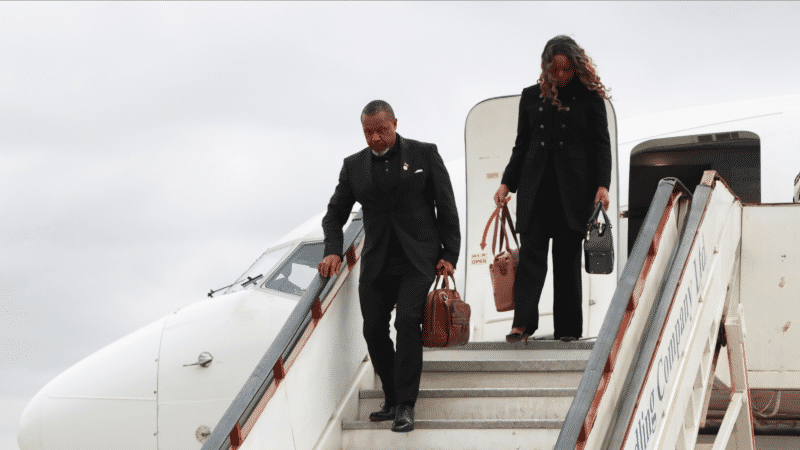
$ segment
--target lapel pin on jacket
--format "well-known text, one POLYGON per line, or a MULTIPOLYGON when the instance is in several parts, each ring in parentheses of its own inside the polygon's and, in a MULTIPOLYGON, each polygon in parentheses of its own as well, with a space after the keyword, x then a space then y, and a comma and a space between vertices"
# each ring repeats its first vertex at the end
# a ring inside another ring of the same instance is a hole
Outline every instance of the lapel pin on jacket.
POLYGON ((406 163, 404 163, 403 168, 404 171, 407 171, 408 169, 408 164, 406 163))

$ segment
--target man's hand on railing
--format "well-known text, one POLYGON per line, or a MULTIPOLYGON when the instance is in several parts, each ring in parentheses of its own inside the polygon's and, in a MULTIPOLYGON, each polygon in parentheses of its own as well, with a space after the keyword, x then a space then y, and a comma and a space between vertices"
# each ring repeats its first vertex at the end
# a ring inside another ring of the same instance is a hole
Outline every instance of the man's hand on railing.
POLYGON ((448 262, 441 258, 436 267, 438 274, 446 276, 453 276, 455 268, 448 262))
POLYGON ((325 257, 318 265, 318 271, 320 275, 327 278, 335 274, 338 275, 341 268, 342 260, 340 256, 332 254, 325 257))

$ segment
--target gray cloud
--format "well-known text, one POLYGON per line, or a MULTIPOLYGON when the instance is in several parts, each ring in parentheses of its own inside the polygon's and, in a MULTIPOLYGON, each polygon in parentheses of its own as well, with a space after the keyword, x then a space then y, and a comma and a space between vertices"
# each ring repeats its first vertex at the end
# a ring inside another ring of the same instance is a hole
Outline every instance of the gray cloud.
MULTIPOLYGON (((25 3, 0 4, 0 341, 0 400, 18 404, 71 364, 115 340, 235 279, 274 241, 326 207, 344 157, 364 147, 358 117, 364 104, 378 97, 393 103, 402 135, 437 143, 446 162, 463 156, 464 122, 471 107, 489 97, 516 94, 537 80, 542 46, 554 34, 572 34, 594 59, 604 83, 611 87, 618 118, 704 104, 800 92, 792 76, 800 66, 795 19, 800 11, 798 3, 538 3, 25 3)), ((19 419, 5 414, 0 432, 0 445, 15 441, 7 435, 19 419)))

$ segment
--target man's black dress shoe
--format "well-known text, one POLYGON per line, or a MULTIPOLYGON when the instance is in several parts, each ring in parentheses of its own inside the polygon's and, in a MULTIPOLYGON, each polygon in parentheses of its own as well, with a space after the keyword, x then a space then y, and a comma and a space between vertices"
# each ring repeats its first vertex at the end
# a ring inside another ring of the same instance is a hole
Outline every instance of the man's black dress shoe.
POLYGON ((572 342, 577 340, 577 338, 572 336, 562 336, 560 339, 560 341, 565 342, 572 342))
POLYGON ((374 422, 390 420, 395 420, 397 413, 397 405, 389 405, 386 403, 384 403, 380 411, 372 412, 369 416, 369 420, 374 422))
POLYGON ((397 408, 397 413, 392 427, 392 431, 397 432, 408 432, 414 430, 414 412, 413 407, 406 405, 399 405, 397 408))

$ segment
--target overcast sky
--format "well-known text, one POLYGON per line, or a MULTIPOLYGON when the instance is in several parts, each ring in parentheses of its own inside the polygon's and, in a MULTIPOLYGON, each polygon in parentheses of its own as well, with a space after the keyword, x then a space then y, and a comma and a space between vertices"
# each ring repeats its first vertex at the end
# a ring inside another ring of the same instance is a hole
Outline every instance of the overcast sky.
POLYGON ((25 403, 52 378, 92 352, 182 306, 203 299, 208 290, 230 284, 273 242, 326 207, 344 157, 365 147, 358 118, 365 103, 378 97, 393 104, 402 135, 437 144, 445 162, 464 156, 464 122, 471 107, 486 98, 515 94, 537 81, 543 44, 556 34, 570 34, 596 62, 603 83, 610 88, 618 119, 692 106, 800 92, 800 35, 796 32, 800 11, 799 3, 497 3, 5 3, 0 3, 0 450, 16 449, 16 429, 25 403))

